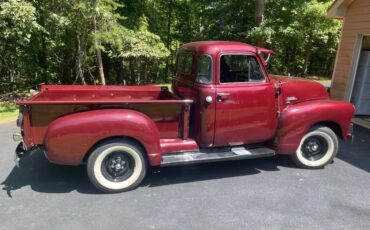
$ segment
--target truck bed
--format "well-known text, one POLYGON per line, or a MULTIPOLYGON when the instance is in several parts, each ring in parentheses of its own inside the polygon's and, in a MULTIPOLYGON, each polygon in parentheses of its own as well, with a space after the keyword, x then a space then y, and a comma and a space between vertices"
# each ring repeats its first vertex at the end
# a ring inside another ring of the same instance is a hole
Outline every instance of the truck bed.
POLYGON ((62 104, 67 105, 98 104, 114 104, 137 103, 169 103, 174 104, 191 103, 191 101, 181 99, 169 91, 167 87, 153 86, 91 86, 69 85, 57 86, 59 85, 45 85, 41 87, 41 92, 28 100, 20 101, 16 103, 20 105, 62 104))
POLYGON ((188 128, 188 116, 190 105, 193 101, 180 98, 169 91, 167 87, 153 86, 109 86, 53 85, 43 85, 39 93, 27 100, 19 101, 16 103, 21 106, 27 106, 27 109, 23 109, 25 117, 24 122, 30 138, 29 143, 36 144, 43 144, 44 136, 49 124, 55 120, 65 115, 92 110, 103 109, 132 109, 143 113, 152 119, 158 129, 161 139, 174 139, 187 136, 188 128))

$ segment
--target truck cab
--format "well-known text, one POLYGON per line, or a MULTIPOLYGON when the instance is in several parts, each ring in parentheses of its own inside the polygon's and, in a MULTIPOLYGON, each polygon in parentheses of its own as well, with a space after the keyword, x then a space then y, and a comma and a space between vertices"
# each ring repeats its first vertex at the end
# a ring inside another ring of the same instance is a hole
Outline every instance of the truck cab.
POLYGON ((232 146, 254 143, 258 143, 270 140, 274 137, 277 125, 277 90, 274 84, 269 78, 262 60, 256 52, 256 48, 242 43, 218 42, 198 42, 185 45, 178 51, 176 73, 173 82, 173 89, 176 94, 194 101, 191 117, 191 132, 200 147, 204 148, 209 147, 232 146))
POLYGON ((352 140, 352 130, 351 119, 354 113, 354 107, 350 103, 330 100, 327 91, 321 84, 303 79, 269 75, 266 68, 269 57, 273 51, 238 42, 207 41, 185 44, 177 51, 176 68, 172 83, 172 93, 167 87, 149 86, 94 86, 44 85, 38 94, 27 100, 16 102, 20 107, 20 114, 17 123, 21 131, 13 136, 13 139, 20 142, 15 152, 15 160, 41 150, 49 161, 57 164, 78 165, 86 163, 88 175, 91 181, 97 188, 106 192, 115 192, 126 191, 137 187, 145 176, 148 166, 163 166, 246 159, 284 154, 291 155, 293 160, 298 166, 306 168, 322 168, 333 160, 339 148, 338 139, 352 140))

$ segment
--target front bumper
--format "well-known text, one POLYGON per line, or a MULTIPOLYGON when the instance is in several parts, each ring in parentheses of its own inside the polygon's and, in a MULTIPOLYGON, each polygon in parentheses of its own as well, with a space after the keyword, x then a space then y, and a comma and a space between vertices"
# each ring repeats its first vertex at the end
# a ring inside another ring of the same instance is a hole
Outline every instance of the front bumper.
POLYGON ((350 123, 349 129, 347 134, 346 136, 347 140, 351 141, 352 144, 354 141, 354 124, 352 123, 350 123))

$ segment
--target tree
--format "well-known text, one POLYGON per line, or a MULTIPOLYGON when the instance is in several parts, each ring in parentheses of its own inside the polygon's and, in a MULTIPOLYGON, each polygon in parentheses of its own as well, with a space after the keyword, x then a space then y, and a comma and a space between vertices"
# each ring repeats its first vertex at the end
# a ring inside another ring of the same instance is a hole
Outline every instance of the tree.
POLYGON ((265 16, 264 17, 265 9, 265 0, 256 0, 256 10, 255 17, 256 25, 259 26, 261 25, 263 21, 265 16))
MULTIPOLYGON (((336 21, 331 20, 326 17, 326 9, 330 6, 331 2, 319 2, 316 0, 303 1, 305 0, 292 1, 284 0, 277 0, 273 1, 268 1, 266 8, 266 20, 258 27, 247 33, 247 36, 251 39, 262 36, 267 46, 279 52, 279 56, 272 61, 271 68, 272 72, 305 76, 310 73, 313 73, 315 60, 325 60, 325 65, 329 65, 334 61, 335 51, 333 51, 338 44, 339 39, 340 23, 336 21)), ((319 75, 327 74, 327 71, 319 70, 314 72, 319 75)))
MULTIPOLYGON (((263 23, 265 15, 265 0, 256 0, 256 9, 255 18, 256 26, 261 26, 262 22, 263 23)), ((260 47, 264 46, 263 45, 263 39, 262 37, 258 37, 256 41, 256 45, 260 47)))
POLYGON ((35 8, 30 3, 23 1, 10 0, 5 2, 0 2, 0 52, 1 56, 0 63, 0 77, 1 81, 0 90, 15 90, 15 86, 16 78, 21 74, 26 74, 21 72, 23 68, 32 57, 31 51, 29 49, 31 42, 32 34, 42 29, 41 26, 37 23, 37 19, 35 13, 35 8), (2 79, 6 77, 9 79, 2 79))
POLYGON ((95 51, 96 61, 98 68, 97 72, 101 83, 105 86, 106 82, 101 51, 104 45, 109 46, 115 36, 107 36, 112 31, 120 30, 124 29, 122 25, 118 23, 123 17, 116 13, 117 9, 123 6, 114 0, 101 0, 89 1, 81 0, 79 1, 75 1, 73 5, 71 18, 76 27, 78 46, 77 70, 76 79, 80 78, 85 85, 85 80, 83 76, 84 75, 82 66, 84 62, 85 52, 89 50, 91 44, 95 51), (102 43, 102 39, 104 39, 104 43, 102 43))
POLYGON ((116 31, 116 35, 122 39, 120 42, 115 43, 110 51, 108 52, 112 58, 117 58, 121 59, 123 67, 129 74, 128 83, 137 85, 156 82, 159 72, 159 67, 168 56, 169 53, 164 44, 161 40, 160 37, 152 33, 148 29, 148 23, 147 18, 143 15, 139 20, 139 26, 137 30, 128 30, 116 31), (153 75, 152 71, 154 71, 154 79, 150 79, 149 76, 153 75))
POLYGON ((245 42, 277 50, 279 54, 270 64, 270 72, 280 74, 329 76, 332 69, 339 37, 340 22, 326 19, 326 8, 331 4, 331 0, 257 0, 253 1, 223 0, 79 0, 72 1, 68 0, 49 1, 44 0, 3 0, 0 5, 0 90, 9 91, 15 88, 24 89, 32 88, 41 84, 148 84, 168 82, 175 68, 176 50, 184 43, 202 40, 228 40, 245 42))

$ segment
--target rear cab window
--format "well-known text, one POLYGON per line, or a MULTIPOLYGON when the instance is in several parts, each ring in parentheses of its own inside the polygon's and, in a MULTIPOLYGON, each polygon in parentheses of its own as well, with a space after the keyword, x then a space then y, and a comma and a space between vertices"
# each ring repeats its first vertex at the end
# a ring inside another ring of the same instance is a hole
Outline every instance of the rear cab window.
POLYGON ((196 77, 195 81, 199 83, 206 84, 210 84, 212 81, 212 60, 210 56, 208 55, 199 55, 197 56, 196 67, 196 77))
POLYGON ((220 83, 233 83, 256 82, 265 82, 266 78, 260 65, 256 57, 252 55, 242 54, 223 54, 220 59, 220 83))
POLYGON ((190 53, 186 53, 184 54, 179 54, 177 60, 176 72, 184 74, 191 74, 192 70, 193 55, 190 53))

